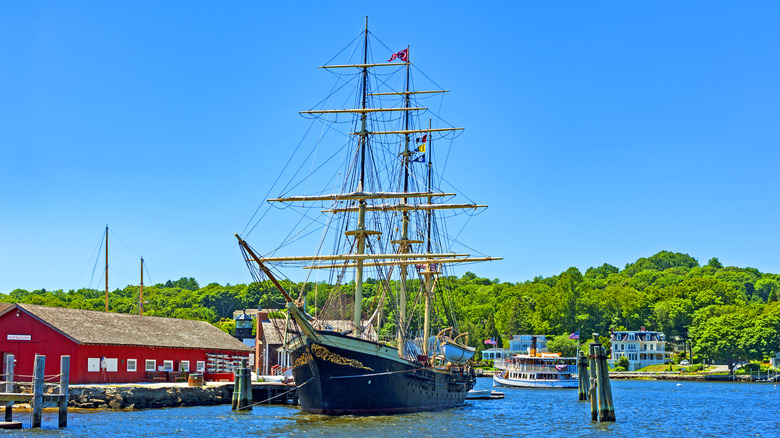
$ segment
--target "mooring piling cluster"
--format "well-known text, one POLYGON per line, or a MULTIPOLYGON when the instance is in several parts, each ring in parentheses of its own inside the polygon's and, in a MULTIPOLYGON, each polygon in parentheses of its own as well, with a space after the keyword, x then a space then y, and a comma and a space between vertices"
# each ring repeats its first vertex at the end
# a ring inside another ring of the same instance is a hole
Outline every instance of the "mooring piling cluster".
MULTIPOLYGON (((582 360, 580 361, 579 374, 579 400, 583 400, 590 397, 591 405, 591 420, 601 422, 616 422, 607 362, 606 349, 598 341, 598 333, 593 333, 594 342, 589 347, 588 366, 589 370, 585 371, 582 360), (590 383, 588 388, 584 388, 585 382, 590 383), (587 378, 582 375, 588 372, 587 378), (582 396, 587 393, 587 398, 582 396)), ((579 357, 583 359, 582 352, 579 357)))
POLYGON ((234 370, 234 387, 231 406, 232 406, 232 410, 252 410, 253 401, 251 375, 251 371, 248 365, 248 358, 241 358, 239 367, 234 370))

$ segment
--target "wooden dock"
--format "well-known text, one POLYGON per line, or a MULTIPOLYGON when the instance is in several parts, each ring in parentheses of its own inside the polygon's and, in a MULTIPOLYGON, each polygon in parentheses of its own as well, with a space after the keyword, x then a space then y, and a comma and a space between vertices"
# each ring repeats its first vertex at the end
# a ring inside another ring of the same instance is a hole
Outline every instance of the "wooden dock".
POLYGON ((252 382, 252 396, 255 404, 289 404, 294 405, 298 404, 298 398, 295 384, 290 383, 272 382, 252 382))
POLYGON ((0 406, 5 406, 5 421, 0 423, 0 428, 6 428, 16 429, 21 428, 21 423, 13 421, 13 404, 18 403, 29 403, 32 409, 32 428, 40 428, 44 405, 48 403, 57 405, 59 409, 58 427, 67 427, 67 414, 69 390, 69 356, 61 356, 60 367, 60 375, 50 377, 59 377, 59 382, 55 384, 45 384, 46 377, 44 373, 46 356, 36 354, 32 379, 32 383, 14 382, 14 365, 15 359, 13 355, 8 355, 6 359, 6 371, 4 378, 5 392, 0 392, 0 406), (32 393, 14 392, 15 385, 32 385, 32 393), (53 387, 55 392, 45 393, 45 386, 53 387))

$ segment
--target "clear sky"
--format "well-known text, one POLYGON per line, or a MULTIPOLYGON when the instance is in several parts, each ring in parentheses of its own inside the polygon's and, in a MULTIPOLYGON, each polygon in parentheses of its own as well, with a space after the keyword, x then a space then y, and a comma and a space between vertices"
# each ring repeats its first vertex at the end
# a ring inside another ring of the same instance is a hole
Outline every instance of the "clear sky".
POLYGON ((232 234, 243 230, 307 125, 296 112, 313 106, 328 93, 332 78, 317 69, 358 35, 368 14, 372 32, 391 48, 413 47, 415 64, 446 89, 447 120, 466 129, 453 148, 447 175, 472 199, 491 206, 472 220, 459 239, 505 261, 468 266, 480 276, 516 282, 607 262, 619 267, 662 250, 686 252, 703 263, 716 256, 725 264, 780 273, 780 148, 780 2, 687 2, 541 2, 537 1, 357 2, 209 2, 187 1, 0 1, 0 290, 101 287, 92 271, 104 226, 110 225, 110 289, 138 283, 139 257, 144 256, 154 283, 191 275, 201 283, 243 283, 251 281, 232 234))

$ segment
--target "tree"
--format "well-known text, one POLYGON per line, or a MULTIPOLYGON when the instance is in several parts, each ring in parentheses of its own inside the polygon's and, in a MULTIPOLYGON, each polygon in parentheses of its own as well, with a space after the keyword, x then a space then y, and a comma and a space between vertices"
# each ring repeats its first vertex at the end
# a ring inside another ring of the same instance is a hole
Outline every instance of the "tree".
POLYGON ((610 274, 615 274, 619 273, 620 269, 607 263, 604 263, 602 266, 594 268, 595 267, 591 267, 586 270, 584 277, 591 279, 607 279, 610 274))
POLYGON ((560 353, 564 357, 577 357, 578 340, 570 339, 568 334, 565 333, 558 336, 553 336, 547 339, 547 351, 555 353, 560 353))
POLYGON ((688 269, 699 266, 698 261, 687 254, 677 253, 666 251, 660 251, 660 252, 648 258, 640 258, 635 263, 626 265, 623 273, 630 277, 644 270, 651 269, 661 271, 675 267, 680 267, 688 269))
POLYGON ((776 279, 770 278, 762 278, 755 283, 755 293, 761 300, 765 302, 778 300, 778 291, 780 291, 780 285, 776 279))
POLYGON ((690 332, 693 343, 693 351, 698 354, 702 354, 718 361, 726 362, 731 372, 738 361, 751 358, 752 355, 747 347, 749 335, 747 335, 753 325, 751 319, 755 310, 744 306, 711 306, 697 311, 690 332))

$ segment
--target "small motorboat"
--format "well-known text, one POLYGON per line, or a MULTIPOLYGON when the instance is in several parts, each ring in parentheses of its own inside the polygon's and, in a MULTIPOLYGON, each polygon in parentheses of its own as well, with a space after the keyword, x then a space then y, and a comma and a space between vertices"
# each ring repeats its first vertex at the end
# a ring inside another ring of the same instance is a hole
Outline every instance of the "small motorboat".
POLYGON ((501 392, 492 390, 470 390, 465 398, 468 400, 484 400, 503 399, 505 395, 501 392))

